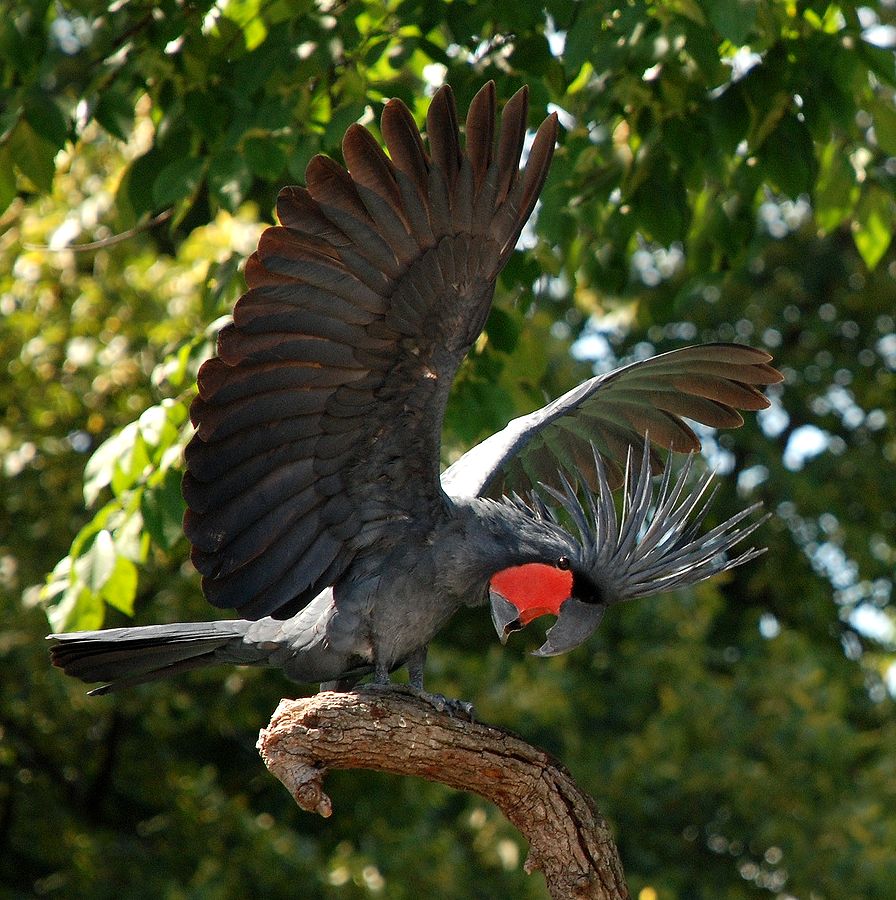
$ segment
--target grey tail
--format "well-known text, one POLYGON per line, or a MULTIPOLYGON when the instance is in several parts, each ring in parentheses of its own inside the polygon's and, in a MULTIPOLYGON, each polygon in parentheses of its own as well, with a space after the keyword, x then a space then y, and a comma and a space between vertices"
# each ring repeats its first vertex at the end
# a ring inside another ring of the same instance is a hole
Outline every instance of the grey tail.
POLYGON ((55 642, 50 651, 52 663, 67 674, 86 682, 106 681, 105 685, 88 692, 93 695, 107 693, 113 690, 167 677, 186 671, 223 662, 217 652, 230 645, 227 661, 236 662, 234 644, 240 643, 252 622, 236 620, 201 623, 183 623, 54 634, 48 637, 55 642))

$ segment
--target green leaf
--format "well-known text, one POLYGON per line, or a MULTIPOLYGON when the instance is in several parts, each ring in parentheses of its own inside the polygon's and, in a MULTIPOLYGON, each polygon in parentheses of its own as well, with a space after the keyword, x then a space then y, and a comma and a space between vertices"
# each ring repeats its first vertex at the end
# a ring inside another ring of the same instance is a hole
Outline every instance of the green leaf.
POLYGON ((87 551, 75 560, 73 570, 78 579, 91 591, 98 594, 111 576, 115 566, 116 556, 115 548, 111 533, 107 529, 99 531, 87 551))
POLYGON ((72 583, 71 572, 71 556, 66 556, 58 561, 51 573, 46 576, 45 584, 40 588, 39 599, 48 606, 56 601, 72 583))
POLYGON ((200 90, 191 90, 184 96, 184 106, 186 115, 195 130, 201 133, 207 141, 211 141, 213 137, 221 133, 232 122, 233 105, 227 93, 218 89, 210 88, 204 88, 200 90))
POLYGON ((896 58, 891 48, 878 47, 862 40, 857 42, 855 49, 866 66, 883 82, 892 87, 896 86, 896 58))
MULTIPOLYGON (((151 377, 153 385, 158 388, 167 383, 177 390, 190 386, 193 380, 193 376, 189 369, 192 353, 194 349, 194 341, 188 341, 179 348, 176 352, 168 354, 153 370, 151 377)), ((206 297, 211 292, 207 280, 203 290, 203 313, 206 308, 206 297)))
POLYGON ((711 23, 722 38, 739 47, 746 43, 756 21, 757 9, 757 0, 706 0, 703 4, 711 23))
POLYGON ((877 142, 881 149, 891 156, 896 156, 896 110, 888 103, 879 100, 871 106, 871 110, 874 124, 874 130, 877 142))
POLYGON ((678 177, 670 169, 662 170, 657 166, 638 188, 631 201, 634 216, 648 236, 662 245, 666 246, 683 238, 689 213, 685 188, 678 177))
POLYGON ((717 87, 723 84, 730 84, 730 67, 724 65, 718 51, 717 39, 712 30, 692 20, 681 23, 686 39, 687 52, 702 71, 703 76, 709 86, 717 87))
POLYGON ((289 154, 288 161, 288 171, 291 176, 303 182, 305 178, 305 170, 309 161, 319 150, 319 139, 312 135, 297 141, 289 154))
POLYGON ((58 602, 49 606, 47 610, 47 615, 54 632, 90 630, 103 626, 104 610, 101 598, 80 583, 76 583, 68 586, 61 595, 58 602))
POLYGON ((23 107, 23 115, 37 134, 57 149, 61 149, 65 144, 68 138, 68 122, 58 106, 48 94, 39 89, 35 89, 26 96, 23 107))
POLYGON ((195 193, 202 178, 204 163, 201 159, 188 157, 175 160, 162 168, 155 179, 152 188, 152 197, 157 206, 164 207, 191 196, 195 193))
POLYGON ((89 507, 93 505, 103 488, 111 485, 117 468, 122 460, 130 457, 133 451, 134 443, 138 436, 138 423, 132 422, 102 443, 94 452, 85 466, 83 491, 85 503, 89 507))
POLYGON ((720 150, 729 155, 734 154, 739 143, 745 138, 750 120, 749 106, 742 85, 735 83, 730 85, 708 106, 709 122, 720 150))
POLYGON ((146 528, 154 541, 163 549, 168 550, 181 539, 184 505, 180 487, 181 474, 172 468, 165 472, 160 482, 152 486, 147 486, 141 498, 141 510, 146 528))
POLYGON ((209 165, 208 176, 209 190, 225 209, 232 212, 236 210, 246 197, 252 185, 253 176, 246 162, 241 155, 230 149, 213 157, 209 165))
POLYGON ((806 125, 793 115, 789 114, 783 117, 773 132, 769 135, 760 148, 757 155, 762 162, 762 173, 781 191, 791 197, 810 192, 813 186, 816 172, 816 162, 813 143, 806 125))
POLYGON ((348 126, 357 121, 364 114, 364 104, 352 102, 339 107, 333 110, 332 115, 325 129, 324 136, 324 147, 341 147, 342 138, 348 126))
POLYGON ((130 95, 113 86, 105 89, 101 92, 94 111, 94 117, 110 134, 122 140, 126 140, 133 126, 134 116, 134 102, 130 95))
POLYGON ((486 332, 491 343, 497 350, 508 353, 513 352, 518 343, 520 335, 520 328, 518 323, 511 314, 495 305, 491 310, 486 325, 486 332))
POLYGON ((871 184, 865 188, 857 206, 853 228, 853 239, 859 252, 869 269, 874 269, 889 247, 892 236, 892 225, 894 220, 893 199, 889 192, 877 185, 871 184))
POLYGON ((16 180, 11 153, 5 146, 0 146, 0 213, 4 212, 17 194, 17 189, 16 180))
POLYGON ((136 485, 144 475, 151 463, 150 453, 142 433, 138 429, 130 446, 114 466, 111 482, 111 488, 116 497, 120 497, 136 485))
POLYGON ((133 161, 125 170, 116 195, 116 205, 122 220, 128 223, 136 222, 140 217, 157 209, 153 199, 153 185, 160 170, 165 164, 166 156, 156 149, 152 149, 133 161))
MULTIPOLYGON (((226 259, 210 267, 202 291, 202 314, 204 320, 209 321, 223 314, 229 314, 234 294, 242 288, 240 277, 240 266, 244 260, 241 254, 233 253, 226 259)), ((186 366, 192 358, 201 360, 213 352, 211 346, 205 346, 207 340, 202 336, 196 336, 187 347, 187 355, 184 359, 186 366)), ((186 406, 183 406, 185 420, 188 414, 186 406)), ((184 377, 188 374, 184 368, 184 377)), ((177 387, 179 382, 173 382, 177 387)), ((195 377, 191 374, 191 380, 195 377)))
POLYGON ((55 156, 58 149, 53 143, 40 136, 26 120, 20 120, 10 136, 9 145, 14 162, 19 171, 29 179, 40 192, 49 193, 52 189, 55 166, 55 156))
POLYGON ((260 14, 260 0, 241 0, 241 2, 228 3, 224 8, 224 15, 240 26, 240 31, 246 47, 250 50, 254 49, 262 43, 267 33, 267 29, 264 18, 260 14))
POLYGON ((286 155, 282 147, 270 136, 263 137, 249 137, 244 140, 242 147, 246 162, 252 171, 260 177, 272 181, 282 174, 286 164, 286 155))
POLYGON ((572 26, 568 31, 563 58, 568 72, 578 72, 584 63, 594 61, 594 55, 595 47, 601 32, 603 17, 600 10, 588 4, 583 4, 572 26))
POLYGON ((145 410, 138 420, 141 434, 146 443, 148 449, 152 449, 151 460, 157 464, 164 452, 176 442, 179 434, 179 427, 187 416, 186 405, 167 398, 162 403, 145 410))
POLYGON ((850 163, 841 143, 833 140, 822 151, 820 162, 820 170, 815 190, 814 205, 816 220, 822 229, 829 232, 836 228, 849 217, 853 209, 858 193, 855 177, 855 171, 850 163))
POLYGON ((72 542, 69 554, 72 559, 79 557, 85 549, 93 540, 98 532, 108 526, 111 518, 120 506, 117 501, 112 500, 99 509, 90 521, 85 524, 79 531, 72 542))
POLYGON ((99 594, 112 607, 128 615, 133 615, 138 580, 137 569, 133 562, 123 556, 116 556, 114 567, 99 594))
POLYGON ((533 33, 515 41, 513 52, 511 56, 512 64, 534 75, 543 76, 552 58, 548 42, 542 34, 533 33))
MULTIPOLYGON (((129 509, 123 520, 118 522, 114 531, 114 540, 117 554, 137 563, 141 563, 145 561, 148 549, 149 539, 143 528, 143 517, 138 508, 133 509, 129 509)), ((139 507, 139 496, 135 498, 138 507, 139 507)))
POLYGON ((84 468, 84 502, 89 506, 93 506, 102 489, 110 486, 124 465, 130 472, 133 468, 134 446, 141 439, 138 422, 131 422, 98 446, 84 468))

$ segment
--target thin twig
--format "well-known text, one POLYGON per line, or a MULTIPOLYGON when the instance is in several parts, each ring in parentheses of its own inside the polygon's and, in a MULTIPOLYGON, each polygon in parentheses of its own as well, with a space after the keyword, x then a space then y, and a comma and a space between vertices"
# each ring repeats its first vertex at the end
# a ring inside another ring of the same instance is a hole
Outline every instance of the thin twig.
POLYGON ((82 244, 72 244, 61 247, 52 247, 48 245, 42 245, 27 243, 23 243, 23 248, 28 251, 57 252, 69 251, 74 252, 87 252, 106 248, 130 239, 138 234, 166 221, 173 215, 173 209, 169 208, 150 219, 137 224, 132 228, 104 239, 82 244))

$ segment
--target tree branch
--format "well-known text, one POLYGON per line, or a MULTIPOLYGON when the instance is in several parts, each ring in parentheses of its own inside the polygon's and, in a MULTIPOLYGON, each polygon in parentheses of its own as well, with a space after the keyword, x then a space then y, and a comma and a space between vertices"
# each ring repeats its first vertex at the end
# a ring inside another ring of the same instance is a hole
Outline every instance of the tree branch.
POLYGON ((628 896, 619 855, 607 826, 588 795, 580 790, 562 764, 507 731, 443 713, 411 692, 395 687, 389 691, 323 692, 309 698, 281 701, 268 727, 260 733, 258 747, 267 768, 285 785, 301 808, 327 817, 332 814, 332 802, 322 788, 327 769, 368 769, 419 777, 478 794, 495 804, 531 844, 524 870, 541 869, 554 900, 622 900, 628 896))

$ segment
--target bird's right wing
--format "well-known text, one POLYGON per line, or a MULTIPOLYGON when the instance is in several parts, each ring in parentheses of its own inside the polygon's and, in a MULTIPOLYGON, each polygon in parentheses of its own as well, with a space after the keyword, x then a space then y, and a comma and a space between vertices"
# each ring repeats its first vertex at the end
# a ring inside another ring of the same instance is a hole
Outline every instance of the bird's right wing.
MULTIPOLYGON (((768 363, 772 357, 764 351, 741 345, 716 343, 684 348, 639 361, 588 380, 538 410, 513 420, 504 428, 468 451, 442 474, 442 488, 451 498, 498 496, 510 490, 525 492, 539 482, 554 482, 559 466, 592 482, 594 473, 592 446, 602 455, 611 487, 619 486, 630 448, 637 457, 646 434, 652 443, 671 450, 687 452, 700 449, 700 440, 684 420, 688 419, 715 427, 738 427, 744 422, 737 410, 761 410, 770 404, 758 388, 782 381, 782 375, 768 363)), ((652 451, 652 469, 661 469, 661 459, 652 451)))

